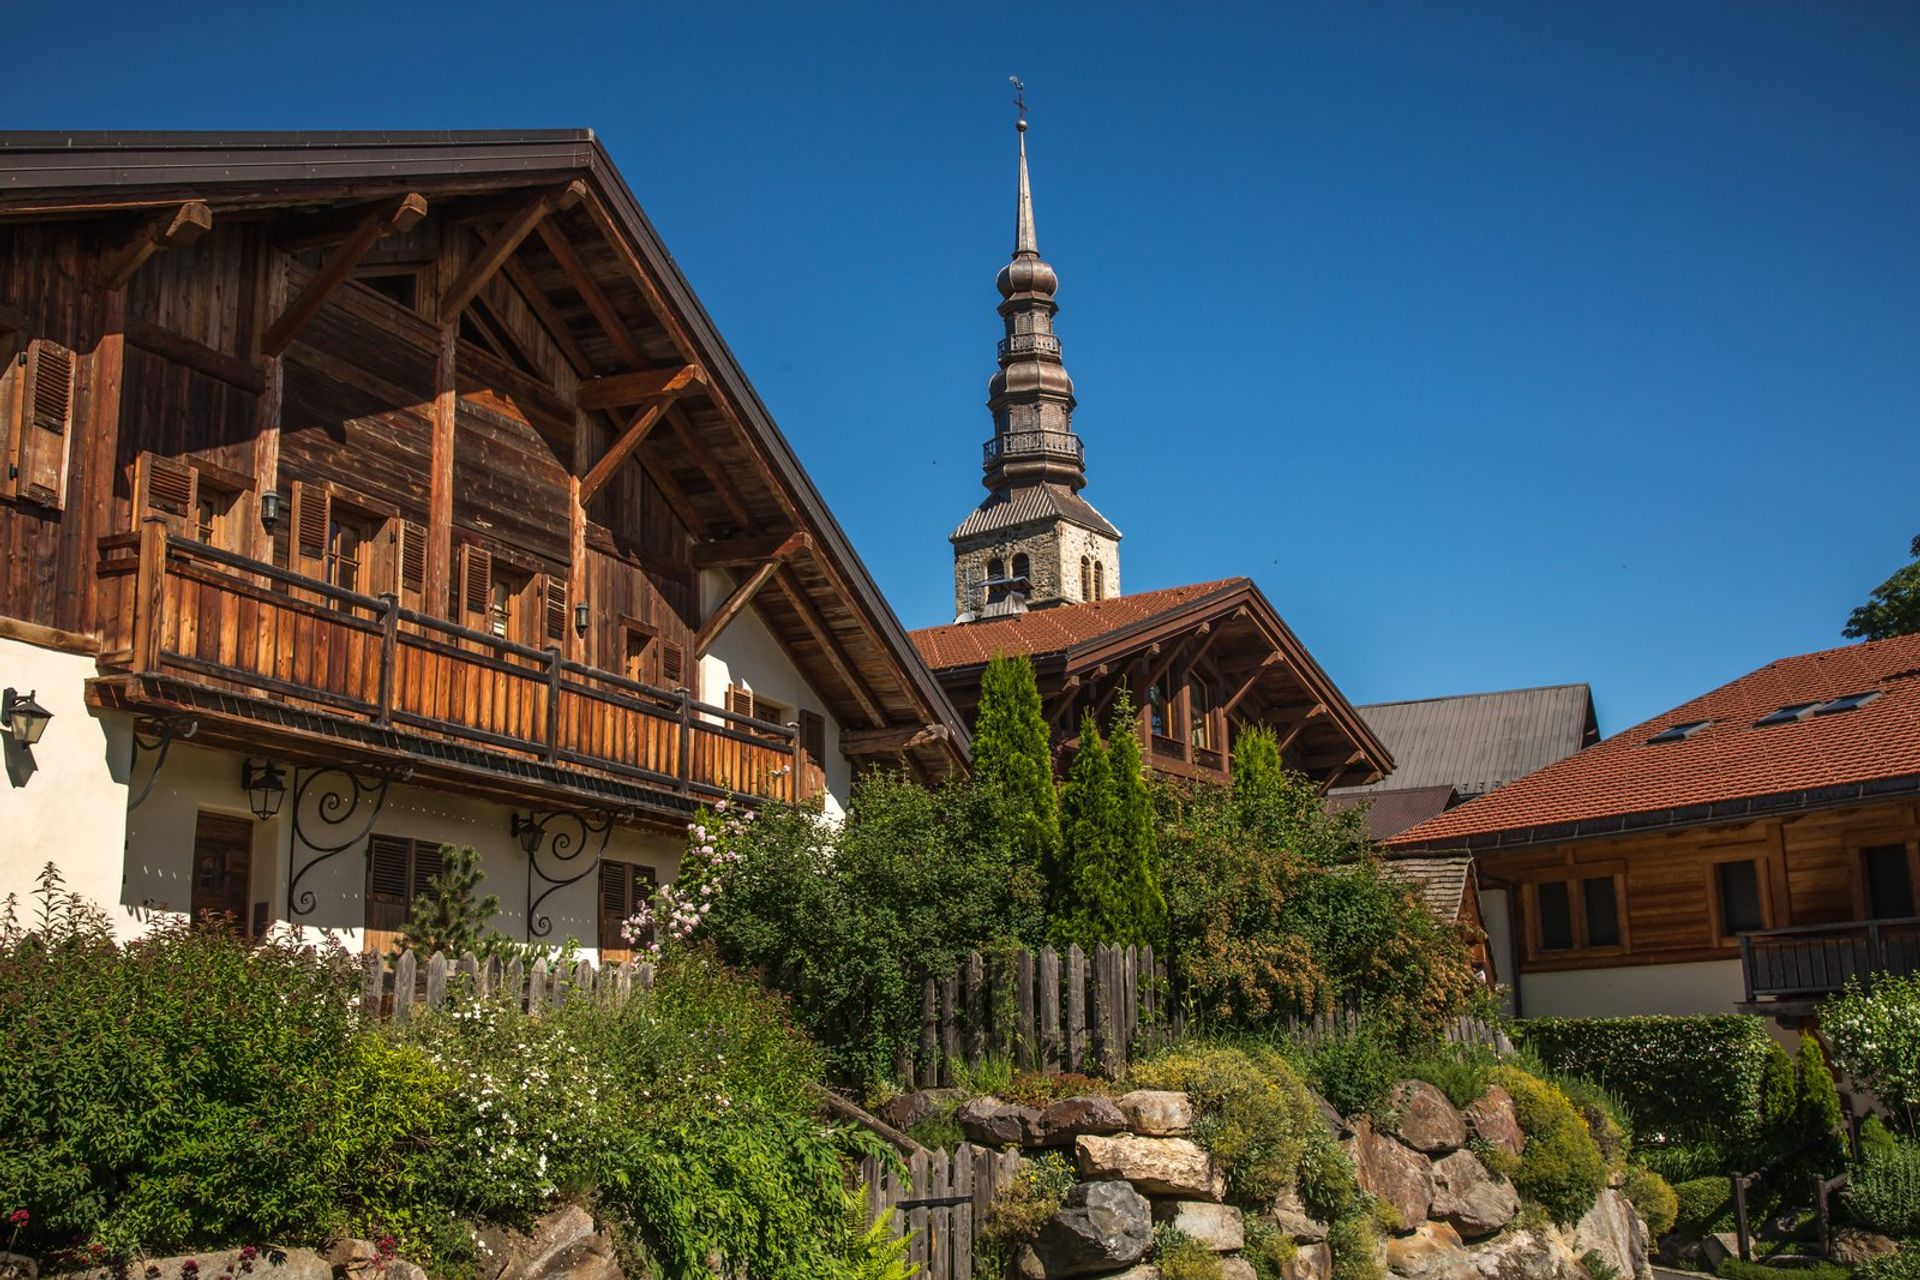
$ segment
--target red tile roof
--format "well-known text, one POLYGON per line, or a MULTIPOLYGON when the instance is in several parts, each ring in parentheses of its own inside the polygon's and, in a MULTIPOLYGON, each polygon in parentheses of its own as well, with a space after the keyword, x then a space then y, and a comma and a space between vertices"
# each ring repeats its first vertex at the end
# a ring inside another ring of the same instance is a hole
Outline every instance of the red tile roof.
POLYGON ((1655 718, 1394 836, 1389 845, 1436 847, 1500 833, 1646 814, 1920 775, 1920 634, 1781 659, 1655 718), (1881 695, 1855 710, 1762 727, 1755 721, 1789 704, 1819 702, 1871 690, 1881 695), (1653 744, 1647 739, 1666 728, 1704 720, 1707 726, 1682 740, 1653 744))
POLYGON ((1249 579, 1240 577, 1125 595, 1091 603, 1059 605, 983 621, 943 625, 910 632, 910 638, 929 665, 937 669, 983 664, 1001 655, 1036 656, 1060 652, 1214 596, 1250 586, 1249 579))

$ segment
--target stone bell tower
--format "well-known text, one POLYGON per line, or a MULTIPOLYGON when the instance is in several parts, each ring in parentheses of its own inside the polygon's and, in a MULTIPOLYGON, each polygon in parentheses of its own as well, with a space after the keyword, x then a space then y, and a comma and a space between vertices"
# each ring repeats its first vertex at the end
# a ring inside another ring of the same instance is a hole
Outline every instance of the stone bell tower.
POLYGON ((1026 122, 1023 102, 1018 119, 1019 161, 1016 236, 1012 258, 996 277, 1005 335, 998 345, 998 370, 990 381, 988 404, 994 419, 994 433, 983 447, 983 483, 990 494, 951 535, 955 558, 956 616, 962 622, 1053 605, 1103 599, 1119 594, 1119 531, 1079 495, 1086 482, 1083 443, 1071 424, 1076 401, 1053 328, 1058 275, 1038 254, 1025 145, 1026 122))

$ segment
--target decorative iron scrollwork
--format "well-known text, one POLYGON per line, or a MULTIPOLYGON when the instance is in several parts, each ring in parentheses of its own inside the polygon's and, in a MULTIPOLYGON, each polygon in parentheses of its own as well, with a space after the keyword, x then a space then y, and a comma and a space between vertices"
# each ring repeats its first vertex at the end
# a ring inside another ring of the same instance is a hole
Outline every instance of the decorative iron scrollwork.
POLYGON ((129 799, 128 812, 136 809, 149 797, 165 764, 171 744, 176 738, 191 739, 198 730, 198 719, 191 716, 140 717, 134 724, 128 778, 129 786, 138 775, 142 755, 153 755, 152 764, 145 781, 129 799))
POLYGON ((553 926, 549 917, 539 912, 541 904, 554 893, 595 873, 605 852, 617 815, 566 810, 532 811, 523 819, 515 815, 515 834, 522 834, 528 857, 527 890, 527 940, 548 937, 553 926), (573 863, 592 845, 592 859, 576 873, 551 875, 540 865, 543 848, 554 863, 573 863), (536 877, 547 886, 536 895, 533 888, 536 877))
POLYGON ((300 890, 301 882, 316 866, 368 840, 392 783, 409 775, 397 772, 357 774, 345 766, 329 765, 295 770, 288 890, 288 916, 312 914, 318 904, 312 889, 300 890), (301 850, 303 846, 314 855, 301 863, 301 850), (338 838, 343 830, 350 831, 344 838, 338 838))

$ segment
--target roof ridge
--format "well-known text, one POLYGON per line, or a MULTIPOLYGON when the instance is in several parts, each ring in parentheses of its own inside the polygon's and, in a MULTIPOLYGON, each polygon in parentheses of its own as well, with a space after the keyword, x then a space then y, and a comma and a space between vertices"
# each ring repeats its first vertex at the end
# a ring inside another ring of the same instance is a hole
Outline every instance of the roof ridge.
POLYGON ((1591 682, 1583 681, 1565 682, 1429 696, 1418 698, 1391 699, 1357 705, 1356 709, 1363 711, 1376 708, 1413 705, 1425 703, 1525 693, 1545 692, 1566 689, 1585 689, 1591 694, 1591 682))

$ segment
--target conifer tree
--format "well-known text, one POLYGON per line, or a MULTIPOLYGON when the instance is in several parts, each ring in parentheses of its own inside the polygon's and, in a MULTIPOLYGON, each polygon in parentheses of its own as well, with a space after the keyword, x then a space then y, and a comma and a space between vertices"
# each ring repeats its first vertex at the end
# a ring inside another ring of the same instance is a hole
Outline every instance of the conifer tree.
POLYGON ((1284 781, 1286 771, 1277 736, 1271 727, 1264 725, 1249 725, 1241 730, 1234 740, 1232 750, 1232 786, 1236 796, 1244 799, 1260 797, 1272 791, 1284 781))
POLYGON ((458 848, 443 843, 439 851, 443 862, 440 873, 427 879, 426 892, 415 898, 397 944, 401 950, 411 949, 429 955, 437 951, 453 957, 469 951, 484 952, 495 936, 488 922, 501 909, 498 895, 477 896, 484 877, 477 852, 472 847, 458 848))
POLYGON ((1117 830, 1117 808, 1109 755, 1091 709, 1083 713, 1078 747, 1060 798, 1061 853, 1058 874, 1052 887, 1052 930, 1060 942, 1088 944, 1111 940, 1101 933, 1115 895, 1112 879, 1114 838, 1117 830))
POLYGON ((1819 1042, 1810 1031, 1802 1030, 1798 1046, 1796 1079, 1799 1119, 1804 1140, 1815 1145, 1817 1154, 1831 1164, 1844 1160, 1847 1147, 1842 1109, 1835 1082, 1819 1042))
POLYGON ((1145 773, 1137 712, 1128 691, 1122 686, 1110 720, 1110 767, 1115 792, 1116 832, 1113 844, 1119 895, 1107 942, 1150 943, 1161 948, 1165 946, 1167 910, 1161 886, 1152 795, 1145 773))
POLYGON ((1057 863, 1061 840, 1060 800, 1055 789, 1049 733, 1032 664, 1025 656, 999 656, 990 661, 982 677, 980 700, 976 712, 972 749, 976 777, 998 787, 1004 799, 1013 846, 1025 865, 1051 882, 1059 877, 1057 863))

